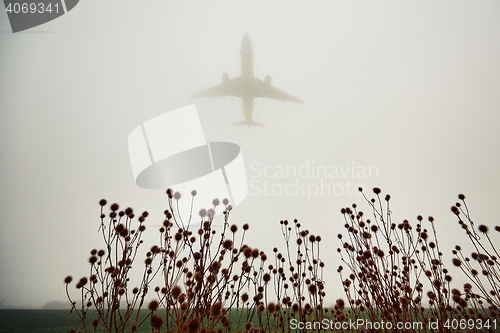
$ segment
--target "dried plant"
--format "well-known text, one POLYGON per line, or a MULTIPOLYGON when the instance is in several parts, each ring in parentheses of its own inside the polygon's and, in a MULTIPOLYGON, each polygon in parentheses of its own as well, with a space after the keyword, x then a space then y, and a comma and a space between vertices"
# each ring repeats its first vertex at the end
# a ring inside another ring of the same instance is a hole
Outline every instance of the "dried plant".
MULTIPOLYGON (((458 197, 460 201, 450 208, 457 217, 458 223, 465 232, 471 244, 475 251, 471 253, 470 257, 465 255, 461 246, 457 245, 453 251, 455 258, 453 258, 453 264, 461 269, 471 282, 463 285, 463 293, 456 289, 452 289, 453 299, 457 308, 461 313, 463 317, 472 319, 483 318, 482 314, 487 314, 494 318, 500 317, 500 270, 499 255, 494 242, 490 236, 490 230, 488 226, 484 224, 479 225, 476 231, 467 206, 464 195, 460 194, 458 197), (468 311, 472 308, 481 309, 479 314, 468 311)), ((500 232, 500 226, 495 226, 495 231, 500 232)))
POLYGON ((136 332, 140 327, 149 326, 151 332, 230 332, 242 329, 253 332, 276 330, 289 331, 286 321, 297 316, 303 320, 310 319, 319 320, 325 294, 322 278, 324 263, 318 258, 321 238, 301 229, 297 220, 291 228, 286 221, 280 221, 287 248, 286 257, 274 249, 274 264, 266 265, 268 259, 265 253, 244 243, 245 235, 249 227, 247 223, 240 228, 235 224, 229 225, 229 216, 232 208, 227 199, 222 200, 224 222, 221 233, 217 233, 213 226, 215 211, 221 202, 215 198, 212 209, 199 211, 198 224, 189 219, 185 221, 180 217, 178 203, 181 194, 167 190, 170 208, 164 211, 165 218, 159 230, 159 243, 149 247, 142 265, 142 277, 138 284, 132 284, 131 270, 137 266, 139 249, 144 246, 142 238, 146 225, 147 212, 142 213, 136 223, 132 207, 120 211, 118 203, 111 204, 109 214, 103 213, 107 202, 103 199, 99 202, 101 209, 99 230, 103 238, 105 250, 91 250, 89 276, 81 278, 75 286, 79 291, 81 307, 72 298, 69 291, 71 276, 65 278, 67 296, 72 304, 72 310, 79 316, 84 332, 91 330, 86 319, 92 319, 92 331, 113 332, 136 332), (290 239, 293 233, 296 239, 296 256, 292 259, 290 239), (88 318, 91 308, 97 313, 95 318, 88 318))
POLYGON ((130 294, 129 277, 133 262, 136 258, 139 248, 143 242, 141 238, 145 228, 144 222, 149 214, 145 211, 138 219, 138 226, 134 229, 132 223, 135 216, 132 207, 119 211, 119 205, 115 203, 111 205, 107 221, 103 209, 107 203, 105 199, 99 201, 101 208, 99 232, 101 232, 105 248, 100 250, 95 249, 91 250, 89 259, 90 269, 88 277, 82 277, 75 286, 80 292, 81 307, 77 307, 76 302, 72 300, 68 288, 72 280, 71 276, 66 277, 64 281, 66 285, 66 294, 72 305, 72 309, 77 313, 81 320, 85 332, 87 329, 86 324, 87 314, 92 307, 97 313, 97 317, 93 319, 92 324, 94 331, 100 326, 104 332, 125 332, 127 325, 134 321, 133 312, 135 307, 139 308, 136 314, 139 314, 147 293, 151 275, 151 271, 147 264, 144 270, 144 276, 139 288, 134 288, 130 294), (122 303, 126 304, 125 310, 120 307, 122 303))
MULTIPOLYGON (((89 276, 80 278, 76 284, 81 305, 72 300, 69 290, 71 276, 64 278, 67 296, 80 319, 83 331, 120 332, 136 332, 141 328, 153 332, 280 332, 330 330, 342 332, 498 332, 497 320, 500 315, 500 285, 499 256, 488 226, 481 224, 476 230, 463 194, 452 208, 474 251, 469 258, 459 244, 454 248, 451 263, 470 280, 461 289, 455 288, 438 239, 434 218, 418 216, 414 225, 407 220, 397 223, 392 218, 389 195, 382 196, 380 188, 373 188, 374 198, 369 198, 360 190, 369 208, 369 215, 354 205, 341 209, 347 234, 337 234, 342 246, 337 249, 343 264, 337 268, 347 300, 338 299, 333 308, 325 308, 325 264, 320 257, 321 236, 312 234, 297 221, 279 221, 286 250, 274 247, 270 258, 263 251, 245 244, 245 236, 249 228, 248 224, 240 226, 228 223, 231 210, 228 200, 214 200, 210 209, 200 211, 198 217, 184 221, 179 213, 180 194, 167 190, 169 201, 157 244, 149 246, 144 259, 139 259, 148 213, 144 212, 135 221, 132 207, 120 211, 117 203, 112 204, 108 213, 103 212, 107 200, 100 200, 100 232, 104 242, 103 250, 92 249, 89 260, 89 276), (224 221, 220 234, 214 228, 215 210, 221 207, 224 221), (131 274, 132 268, 142 270, 141 278, 135 285, 131 274), (291 322, 304 324, 292 328, 291 322), (343 324, 355 321, 355 326, 343 324)), ((193 190, 191 201, 197 195, 193 190)))
MULTIPOLYGON (((481 295, 473 293, 471 283, 466 283, 463 294, 451 286, 452 278, 443 258, 432 215, 426 221, 419 215, 415 227, 407 219, 400 223, 393 223, 390 206, 390 194, 381 199, 381 189, 373 188, 375 198, 368 199, 361 188, 359 188, 370 208, 371 216, 367 216, 354 204, 341 210, 344 217, 347 236, 338 235, 343 247, 337 249, 343 263, 338 269, 350 308, 347 312, 349 318, 362 318, 371 323, 391 323, 379 331, 392 331, 399 322, 405 324, 401 331, 406 332, 445 332, 457 329, 467 329, 474 332, 495 331, 497 322, 488 320, 498 317, 498 291, 499 282, 497 252, 488 234, 488 228, 484 225, 479 226, 479 231, 485 235, 490 247, 488 251, 475 231, 466 205, 457 203, 452 209, 477 251, 472 256, 477 262, 483 274, 483 281, 479 276, 478 270, 473 269, 469 259, 462 254, 459 245, 453 252, 457 257, 453 260, 454 266, 459 266, 479 290, 481 295), (487 313, 482 306, 484 300, 490 305, 487 313), (461 220, 462 215, 471 227, 461 220)), ((345 303, 339 299, 333 313, 338 320, 346 320, 343 309, 345 303)), ((464 195, 458 197, 463 200, 464 195)))

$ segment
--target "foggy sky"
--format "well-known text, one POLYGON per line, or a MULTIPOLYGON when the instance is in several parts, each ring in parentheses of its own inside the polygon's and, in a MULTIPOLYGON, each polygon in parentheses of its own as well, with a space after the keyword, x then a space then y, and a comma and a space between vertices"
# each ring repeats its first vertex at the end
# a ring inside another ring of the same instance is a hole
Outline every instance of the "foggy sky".
MULTIPOLYGON (((261 185, 266 180, 278 188, 297 181, 288 177, 258 177, 256 169, 311 165, 343 168, 376 166, 377 177, 345 177, 323 179, 330 184, 360 183, 368 190, 377 185, 392 196, 393 221, 408 219, 415 224, 417 214, 434 215, 447 265, 458 284, 460 272, 451 267, 451 249, 457 243, 465 245, 465 238, 449 209, 460 193, 466 194, 476 224, 498 225, 495 209, 499 200, 500 88, 500 3, 496 1, 426 1, 410 2, 388 1, 203 1, 184 3, 160 1, 143 2, 93 1, 80 2, 71 12, 51 22, 22 33, 11 34, 5 11, 0 13, 0 153, 1 167, 0 236, 0 299, 5 299, 4 306, 42 305, 51 300, 65 300, 63 278, 69 274, 78 277, 88 274, 87 256, 92 247, 102 248, 98 232, 99 198, 151 212, 147 224, 160 224, 167 200, 164 191, 146 190, 135 186, 128 154, 127 137, 136 126, 162 113, 195 103, 208 141, 230 141, 241 146, 249 180, 261 185), (246 32, 253 42, 255 76, 261 79, 270 74, 274 86, 305 101, 303 105, 256 99, 253 120, 267 125, 263 128, 231 125, 244 119, 240 98, 192 99, 189 95, 220 83, 222 73, 227 72, 231 78, 240 74, 240 43, 246 32)), ((251 186, 249 196, 233 210, 230 223, 251 224, 246 243, 270 253, 275 245, 284 249, 278 221, 297 218, 305 228, 325 239, 321 255, 327 266, 327 306, 342 295, 336 270, 339 263, 337 233, 344 231, 340 209, 355 202, 367 213, 369 208, 357 195, 256 195, 251 186)), ((321 182, 318 178, 306 177, 298 179, 308 184, 321 182)), ((153 244, 158 237, 150 228, 147 243, 153 244)))

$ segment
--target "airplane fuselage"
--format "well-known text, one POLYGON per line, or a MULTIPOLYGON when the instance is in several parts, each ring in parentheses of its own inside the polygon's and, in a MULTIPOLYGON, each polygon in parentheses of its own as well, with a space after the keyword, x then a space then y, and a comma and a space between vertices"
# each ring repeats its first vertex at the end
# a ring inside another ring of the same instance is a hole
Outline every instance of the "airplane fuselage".
POLYGON ((251 41, 249 35, 245 33, 241 46, 241 74, 240 76, 242 88, 242 101, 245 120, 249 123, 251 122, 253 114, 254 84, 253 57, 253 49, 251 41))

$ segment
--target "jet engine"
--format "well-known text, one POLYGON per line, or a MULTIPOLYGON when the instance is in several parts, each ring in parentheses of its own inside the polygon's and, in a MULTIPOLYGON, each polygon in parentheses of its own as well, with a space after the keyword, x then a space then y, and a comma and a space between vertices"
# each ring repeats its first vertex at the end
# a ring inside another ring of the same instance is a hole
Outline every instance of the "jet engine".
POLYGON ((265 77, 265 83, 267 87, 270 87, 271 85, 271 75, 270 77, 269 75, 265 77))
POLYGON ((223 73, 222 75, 222 79, 223 83, 225 83, 229 82, 229 77, 228 73, 223 73))

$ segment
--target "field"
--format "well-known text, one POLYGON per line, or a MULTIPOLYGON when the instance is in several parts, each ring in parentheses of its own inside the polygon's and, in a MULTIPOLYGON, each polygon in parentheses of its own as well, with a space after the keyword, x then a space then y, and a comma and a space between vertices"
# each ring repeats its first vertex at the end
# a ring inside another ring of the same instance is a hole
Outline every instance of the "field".
MULTIPOLYGON (((78 318, 74 313, 70 314, 68 310, 33 310, 5 309, 0 311, 0 333, 22 333, 26 332, 37 333, 66 333, 75 327, 81 329, 78 318)), ((231 332, 237 331, 238 322, 240 322, 239 329, 244 331, 244 323, 249 319, 247 310, 238 311, 231 309, 229 317, 231 321, 231 332)), ((264 327, 266 332, 270 332, 275 331, 272 321, 268 327, 264 314, 264 319, 261 326, 257 318, 253 318, 252 322, 254 327, 264 327)), ((466 332, 468 329, 460 329, 460 321, 454 322, 449 321, 450 331, 457 332, 466 332), (453 330, 453 325, 458 326, 453 330)), ((147 320, 137 332, 141 333, 152 332, 147 320)), ((303 331, 298 327, 294 327, 287 323, 285 325, 285 332, 298 332, 303 331)), ((494 331, 499 331, 498 322, 491 318, 489 324, 494 331)), ((406 325, 412 325, 415 331, 419 331, 418 326, 421 323, 417 320, 406 325)), ((333 326, 322 331, 326 332, 331 331, 341 331, 340 327, 333 326)), ((90 311, 89 315, 90 319, 95 318, 95 311, 90 311)), ((360 318, 350 318, 345 322, 354 321, 360 318)), ((330 320, 331 316, 327 315, 323 318, 330 320)), ((146 314, 140 316, 141 320, 145 318, 146 314)), ((164 332, 167 328, 163 326, 161 331, 164 332)), ((354 331, 346 327, 346 331, 354 331)), ((306 331, 318 331, 312 329, 306 331)), ((442 322, 441 327, 446 323, 442 322)), ((472 325, 477 326, 477 322, 472 325)), ((430 311, 427 308, 426 312, 430 311)), ((350 311, 346 309, 346 312, 350 311)), ((90 325, 90 321, 87 325, 90 325)), ((386 331, 392 331, 391 329, 386 331)), ((368 316, 363 317, 368 318, 368 316)))
MULTIPOLYGON (((78 316, 73 313, 71 315, 68 310, 31 310, 9 309, 2 309, 0 312, 0 333, 23 333, 27 332, 34 333, 66 333, 73 328, 81 328, 78 316)), ((229 315, 232 325, 232 331, 235 331, 241 314, 240 329, 244 329, 244 324, 248 319, 246 310, 240 311, 232 310, 229 315)), ((147 320, 138 330, 139 333, 152 332, 147 320)), ((87 325, 90 326, 91 319, 95 318, 96 312, 91 310, 89 313, 89 319, 87 325)), ((256 317, 252 321, 257 328, 259 323, 256 317)), ((140 317, 140 320, 144 319, 148 313, 144 312, 140 317)))
MULTIPOLYGON (((68 310, 30 310, 8 309, 4 309, 0 311, 0 333, 23 333, 27 332, 36 333, 66 333, 73 328, 81 328, 79 324, 79 318, 74 313, 70 314, 68 310)), ((235 329, 239 317, 237 311, 232 311, 231 320, 235 329)), ((151 331, 147 321, 137 332, 142 333, 151 331)), ((96 312, 91 310, 88 317, 93 320, 96 312)), ((242 314, 242 319, 246 322, 245 310, 242 314)), ((141 317, 142 320, 148 314, 144 313, 141 317)), ((258 325, 258 321, 254 319, 255 325, 258 325)), ((90 319, 87 324, 90 326, 90 319)))
POLYGON ((78 324, 78 317, 70 314, 68 310, 36 310, 2 309, 0 312, 0 333, 21 333, 30 332, 37 333, 68 332, 73 327, 78 324))

